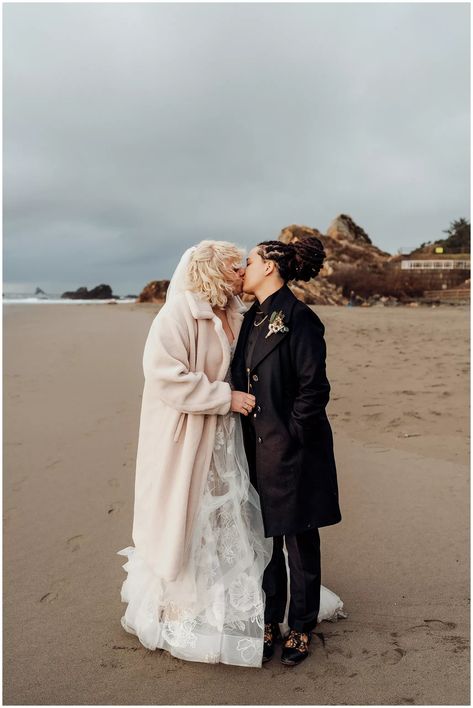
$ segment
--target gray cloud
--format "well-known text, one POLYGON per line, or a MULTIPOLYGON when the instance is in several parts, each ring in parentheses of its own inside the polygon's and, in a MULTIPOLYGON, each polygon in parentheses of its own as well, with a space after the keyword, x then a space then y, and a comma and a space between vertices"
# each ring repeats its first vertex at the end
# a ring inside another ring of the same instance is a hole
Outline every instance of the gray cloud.
POLYGON ((284 225, 301 222, 324 230, 339 212, 349 213, 368 232, 376 245, 391 252, 439 237, 451 220, 469 214, 469 4, 63 4, 12 4, 4 6, 4 257, 6 286, 26 282, 56 291, 108 281, 118 293, 137 291, 150 279, 169 277, 182 249, 203 238, 224 238, 249 248, 261 239, 276 237, 284 225))

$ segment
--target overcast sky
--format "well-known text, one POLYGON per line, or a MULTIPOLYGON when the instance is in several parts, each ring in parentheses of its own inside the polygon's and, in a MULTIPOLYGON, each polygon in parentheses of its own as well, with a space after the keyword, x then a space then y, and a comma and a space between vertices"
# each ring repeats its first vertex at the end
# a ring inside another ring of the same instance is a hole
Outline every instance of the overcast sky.
POLYGON ((170 277, 182 250, 204 238, 225 239, 249 248, 261 240, 277 237, 282 227, 297 222, 325 231, 334 216, 346 212, 367 231, 375 245, 390 252, 440 238, 453 219, 469 216, 469 4, 57 4, 4 4, 4 291, 28 291, 38 286, 51 293, 108 282, 117 294, 137 293, 149 280, 170 277))

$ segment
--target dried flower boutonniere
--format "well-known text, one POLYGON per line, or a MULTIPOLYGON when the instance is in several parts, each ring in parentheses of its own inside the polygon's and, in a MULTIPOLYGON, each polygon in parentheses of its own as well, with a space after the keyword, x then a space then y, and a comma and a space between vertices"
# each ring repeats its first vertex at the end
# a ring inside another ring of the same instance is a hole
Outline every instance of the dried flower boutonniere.
POLYGON ((285 314, 281 311, 277 312, 273 311, 269 322, 268 331, 265 338, 268 338, 271 334, 281 332, 286 332, 290 329, 284 324, 284 320, 285 314))

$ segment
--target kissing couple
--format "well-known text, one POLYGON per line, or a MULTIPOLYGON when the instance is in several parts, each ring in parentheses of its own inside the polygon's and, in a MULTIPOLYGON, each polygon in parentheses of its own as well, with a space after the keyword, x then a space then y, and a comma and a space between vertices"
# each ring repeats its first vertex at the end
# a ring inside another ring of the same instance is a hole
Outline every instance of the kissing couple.
POLYGON ((144 384, 137 451, 132 545, 117 552, 127 557, 121 600, 128 605, 120 623, 148 649, 162 648, 179 659, 259 668, 273 656, 276 642, 282 641, 281 662, 292 667, 308 657, 312 632, 318 621, 346 616, 341 599, 321 584, 319 528, 341 521, 332 433, 325 409, 331 390, 326 376, 324 326, 314 311, 295 297, 286 283, 292 280, 308 281, 317 275, 326 257, 320 240, 313 238, 288 244, 277 241, 263 241, 250 251, 243 266, 245 253, 231 242, 205 240, 185 251, 172 278, 164 304, 151 324, 143 355, 144 384), (255 295, 255 301, 247 310, 239 296, 242 292, 255 295))

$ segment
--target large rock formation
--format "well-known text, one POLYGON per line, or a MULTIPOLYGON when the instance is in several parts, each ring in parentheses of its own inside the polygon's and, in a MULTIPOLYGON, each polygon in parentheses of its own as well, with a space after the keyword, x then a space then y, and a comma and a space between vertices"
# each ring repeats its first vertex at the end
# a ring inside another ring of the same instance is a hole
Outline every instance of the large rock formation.
POLYGON ((337 271, 349 268, 358 268, 371 271, 382 270, 392 257, 389 253, 383 251, 372 244, 371 240, 364 230, 355 223, 349 216, 342 214, 332 221, 325 236, 317 229, 306 226, 291 225, 282 229, 278 239, 286 243, 295 242, 316 237, 322 241, 326 255, 323 267, 317 277, 309 282, 295 281, 290 283, 291 289, 298 298, 309 304, 348 304, 348 298, 344 296, 342 285, 331 280, 340 280, 334 277, 337 271))
POLYGON ((169 280, 161 280, 159 281, 151 281, 144 287, 137 300, 138 303, 154 302, 161 303, 165 300, 166 293, 170 282, 169 280))
MULTIPOLYGON (((373 245, 367 233, 346 214, 341 214, 331 222, 325 235, 315 228, 302 225, 293 225, 283 228, 278 238, 285 244, 315 237, 322 241, 326 254, 323 268, 315 279, 308 282, 292 281, 289 286, 297 297, 308 304, 333 304, 344 305, 349 303, 350 287, 347 291, 346 283, 365 278, 365 274, 376 274, 380 278, 386 267, 394 264, 402 256, 392 256, 373 245)), ((136 302, 164 302, 169 280, 148 282, 136 302)), ((242 299, 248 303, 254 300, 253 296, 243 294, 242 299)))
POLYGON ((101 284, 90 290, 85 287, 79 287, 76 291, 64 292, 61 296, 61 298, 68 299, 118 299, 112 292, 112 288, 106 284, 101 284))
POLYGON ((334 238, 339 241, 358 241, 372 245, 372 242, 368 235, 363 228, 356 224, 350 216, 343 214, 341 214, 332 220, 327 230, 327 235, 334 238))

